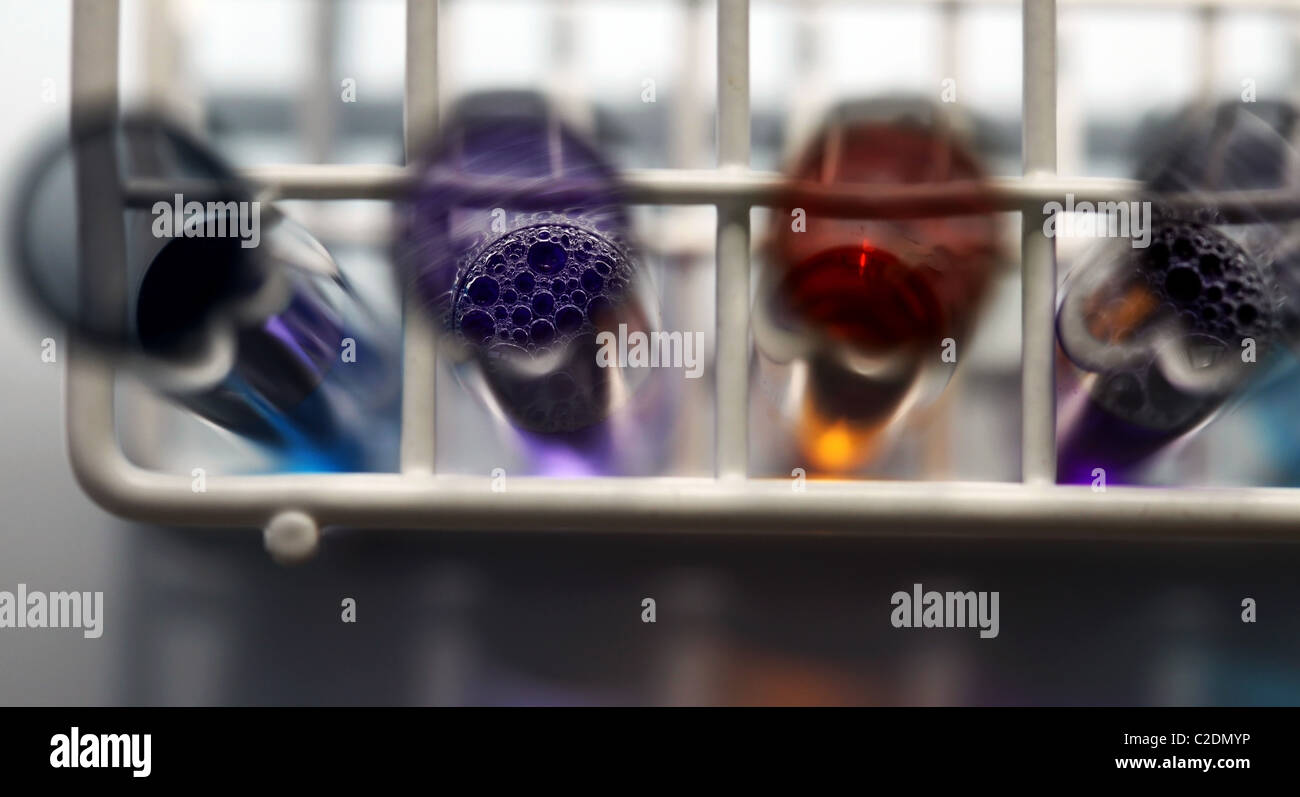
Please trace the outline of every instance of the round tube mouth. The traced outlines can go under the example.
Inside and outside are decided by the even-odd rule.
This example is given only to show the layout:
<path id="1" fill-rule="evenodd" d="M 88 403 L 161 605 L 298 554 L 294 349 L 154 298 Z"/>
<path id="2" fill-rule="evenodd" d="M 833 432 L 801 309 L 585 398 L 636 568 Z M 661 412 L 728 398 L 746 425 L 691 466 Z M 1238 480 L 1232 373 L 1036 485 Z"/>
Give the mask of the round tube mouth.
<path id="1" fill-rule="evenodd" d="M 1182 221 L 1168 221 L 1158 224 L 1152 247 L 1136 251 L 1126 242 L 1113 241 L 1096 247 L 1071 276 L 1057 313 L 1057 336 L 1063 353 L 1082 370 L 1104 375 L 1153 367 L 1171 388 L 1196 396 L 1226 395 L 1250 379 L 1255 359 L 1241 356 L 1249 342 L 1255 343 L 1260 357 L 1271 344 L 1275 331 L 1268 296 L 1268 270 L 1231 239 L 1205 224 Z"/>
<path id="2" fill-rule="evenodd" d="M 12 201 L 17 210 L 9 241 L 18 284 L 24 291 L 32 308 L 58 321 L 70 334 L 98 353 L 135 360 L 142 352 L 132 312 L 132 284 L 157 250 L 159 238 L 184 236 L 182 231 L 160 232 L 152 223 L 170 220 L 175 203 L 186 206 L 201 198 L 206 208 L 244 206 L 253 199 L 252 188 L 206 148 L 197 137 L 161 113 L 149 109 L 122 114 L 106 107 L 79 112 L 70 133 L 59 134 L 35 153 Z M 199 213 L 201 225 L 228 218 Z"/>

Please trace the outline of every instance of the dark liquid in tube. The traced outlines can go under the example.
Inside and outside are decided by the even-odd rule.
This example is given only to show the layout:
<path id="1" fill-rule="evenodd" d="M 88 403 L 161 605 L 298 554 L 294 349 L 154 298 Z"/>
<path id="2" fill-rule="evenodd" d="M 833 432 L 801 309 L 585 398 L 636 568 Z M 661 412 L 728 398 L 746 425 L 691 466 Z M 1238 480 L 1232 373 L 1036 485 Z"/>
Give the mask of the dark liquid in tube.
<path id="1" fill-rule="evenodd" d="M 148 267 L 137 296 L 135 322 L 142 350 L 161 361 L 183 362 L 205 346 L 207 334 L 231 334 L 235 353 L 222 378 L 203 389 L 171 393 L 172 398 L 207 420 L 277 452 L 293 469 L 358 470 L 379 466 L 377 450 L 366 442 L 383 438 L 384 403 L 376 399 L 393 385 L 391 353 L 380 351 L 364 332 L 351 326 L 346 312 L 358 302 L 337 273 L 265 261 L 256 250 L 243 248 L 237 238 L 175 238 L 160 249 Z M 251 315 L 238 309 L 264 293 L 267 280 L 276 280 L 280 290 L 265 310 Z M 357 401 L 357 394 L 364 389 L 372 401 Z M 218 327 L 195 322 L 218 320 Z M 346 361 L 343 356 L 348 345 L 353 349 Z"/>
<path id="2" fill-rule="evenodd" d="M 412 196 L 403 259 L 409 263 L 415 286 L 435 319 L 462 344 L 509 423 L 522 433 L 566 440 L 598 454 L 605 442 L 597 431 L 615 407 L 614 382 L 627 376 L 598 363 L 597 335 L 624 325 L 645 330 L 635 255 L 629 241 L 630 225 L 614 173 L 590 144 L 533 94 L 490 94 L 467 99 L 450 119 L 423 169 L 425 178 Z"/>

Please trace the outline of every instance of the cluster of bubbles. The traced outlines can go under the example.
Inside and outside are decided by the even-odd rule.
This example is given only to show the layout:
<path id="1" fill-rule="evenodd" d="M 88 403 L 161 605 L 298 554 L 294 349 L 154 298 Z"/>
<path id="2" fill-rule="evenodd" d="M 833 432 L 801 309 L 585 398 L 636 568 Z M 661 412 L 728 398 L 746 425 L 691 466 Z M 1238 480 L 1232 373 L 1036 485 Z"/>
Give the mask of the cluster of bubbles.
<path id="1" fill-rule="evenodd" d="M 485 248 L 461 275 L 452 310 L 452 325 L 470 343 L 493 346 L 512 345 L 531 353 L 564 346 L 578 336 L 593 330 L 598 322 L 612 315 L 616 303 L 627 288 L 631 275 L 626 254 L 603 237 L 570 222 L 533 224 L 508 232 Z"/>
<path id="2" fill-rule="evenodd" d="M 634 273 L 633 262 L 619 238 L 591 229 L 582 216 L 571 218 L 554 212 L 521 216 L 515 228 L 490 241 L 471 255 L 459 271 L 447 320 L 452 331 L 477 350 L 493 389 L 520 425 L 544 433 L 560 433 L 578 430 L 600 420 L 606 412 L 609 374 L 596 365 L 596 332 L 613 326 L 630 291 Z"/>
<path id="3" fill-rule="evenodd" d="M 1241 245 L 1210 224 L 1193 219 L 1156 216 L 1150 245 L 1134 254 L 1133 273 L 1156 301 L 1149 318 L 1176 319 L 1177 335 L 1163 336 L 1145 358 L 1126 366 L 1104 370 L 1092 396 L 1100 406 L 1142 429 L 1174 433 L 1194 425 L 1221 403 L 1223 397 L 1217 393 L 1189 391 L 1173 384 L 1163 371 L 1159 351 L 1169 346 L 1192 358 L 1199 349 L 1212 352 L 1237 352 L 1245 339 L 1253 339 L 1261 350 L 1269 347 L 1275 328 L 1274 288 L 1267 262 L 1251 255 Z"/>
<path id="4" fill-rule="evenodd" d="M 1176 313 L 1185 330 L 1205 333 L 1237 346 L 1245 337 L 1262 341 L 1271 336 L 1274 316 L 1270 298 L 1272 282 L 1264 265 L 1251 258 L 1241 246 L 1210 226 L 1195 221 L 1165 221 L 1153 231 L 1151 244 L 1143 251 L 1139 269 L 1149 288 L 1166 309 Z"/>

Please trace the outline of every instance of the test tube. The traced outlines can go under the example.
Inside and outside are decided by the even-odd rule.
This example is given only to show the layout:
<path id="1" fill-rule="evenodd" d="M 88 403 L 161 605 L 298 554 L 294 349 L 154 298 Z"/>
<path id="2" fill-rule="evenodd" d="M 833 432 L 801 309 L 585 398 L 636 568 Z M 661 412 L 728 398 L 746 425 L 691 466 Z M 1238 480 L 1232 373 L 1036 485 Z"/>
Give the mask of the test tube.
<path id="1" fill-rule="evenodd" d="M 421 178 L 410 199 L 402 245 L 411 280 L 441 329 L 453 356 L 475 372 L 465 383 L 486 386 L 484 400 L 501 409 L 511 426 L 541 453 L 569 443 L 599 461 L 608 461 L 609 431 L 605 423 L 640 378 L 598 359 L 598 334 L 624 326 L 644 332 L 656 314 L 653 299 L 645 289 L 621 189 L 612 170 L 599 153 L 540 96 L 527 92 L 491 92 L 467 97 L 450 116 L 428 158 L 419 167 Z"/>
<path id="2" fill-rule="evenodd" d="M 157 113 L 106 114 L 82 123 L 38 158 L 22 184 L 23 211 L 15 228 L 15 260 L 33 305 L 60 322 L 94 352 L 130 372 L 203 419 L 266 448 L 280 467 L 310 470 L 352 470 L 372 467 L 378 459 L 374 442 L 388 437 L 376 428 L 386 416 L 377 409 L 397 398 L 393 356 L 357 321 L 368 312 L 327 251 L 308 232 L 255 192 L 193 135 Z M 83 217 L 90 212 L 107 214 L 122 231 L 121 256 L 87 259 L 58 237 L 100 220 Z M 86 174 L 97 174 L 98 184 L 86 183 Z"/>
<path id="3" fill-rule="evenodd" d="M 788 201 L 774 215 L 755 310 L 755 335 L 760 350 L 777 361 L 803 363 L 808 385 L 795 420 L 799 460 L 824 473 L 846 473 L 865 466 L 887 450 L 893 433 L 911 410 L 935 399 L 951 367 L 942 356 L 945 339 L 959 339 L 968 331 L 998 258 L 997 230 L 981 165 L 960 139 L 951 119 L 925 102 L 870 101 L 837 109 L 794 161 L 789 171 Z M 884 219 L 845 218 L 814 206 L 818 186 L 875 188 L 946 182 L 967 186 L 967 196 L 953 207 L 954 215 L 926 217 L 923 212 Z"/>

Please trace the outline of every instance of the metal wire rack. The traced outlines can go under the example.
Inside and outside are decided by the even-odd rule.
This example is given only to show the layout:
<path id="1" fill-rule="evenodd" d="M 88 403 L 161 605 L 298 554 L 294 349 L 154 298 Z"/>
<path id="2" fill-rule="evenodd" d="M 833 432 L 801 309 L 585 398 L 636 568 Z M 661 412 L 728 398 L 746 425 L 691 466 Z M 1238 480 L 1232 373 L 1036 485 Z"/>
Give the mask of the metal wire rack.
<path id="1" fill-rule="evenodd" d="M 750 170 L 749 7 L 747 0 L 717 0 L 717 170 L 640 170 L 624 175 L 634 202 L 662 205 L 713 205 L 717 210 L 715 472 L 712 478 L 512 478 L 508 492 L 492 492 L 490 478 L 435 473 L 434 385 L 437 355 L 429 323 L 408 298 L 404 321 L 401 465 L 398 473 L 211 476 L 204 492 L 194 492 L 188 477 L 145 470 L 128 461 L 115 438 L 113 369 L 74 350 L 68 362 L 67 425 L 71 464 L 84 490 L 107 510 L 138 520 L 183 525 L 262 527 L 267 550 L 280 561 L 304 558 L 318 549 L 322 526 L 479 530 L 798 533 L 802 532 L 989 537 L 1268 538 L 1300 539 L 1300 491 L 1280 488 L 1203 489 L 1112 487 L 1100 494 L 1085 486 L 1055 485 L 1054 335 L 1056 256 L 1054 243 L 1037 224 L 1022 225 L 1022 479 L 1020 483 L 811 481 L 795 492 L 789 480 L 748 477 L 750 209 L 776 200 L 779 175 Z M 1131 181 L 1056 176 L 1056 0 L 1023 0 L 1023 176 L 996 182 L 1001 209 L 1031 214 L 1068 193 L 1095 201 L 1133 198 L 1140 187 Z M 78 0 L 73 7 L 72 116 L 76 125 L 80 108 L 118 96 L 119 1 Z M 394 198 L 411 177 L 402 166 L 301 165 L 250 170 L 250 175 L 287 199 Z M 407 0 L 404 134 L 408 159 L 435 130 L 437 111 L 437 0 Z M 941 200 L 944 190 L 918 188 L 827 193 L 820 201 L 839 211 L 869 217 L 919 202 Z M 1238 202 L 1294 213 L 1294 196 L 1219 197 L 1226 208 Z M 81 232 L 81 251 L 104 257 L 105 231 L 91 222 Z"/>

